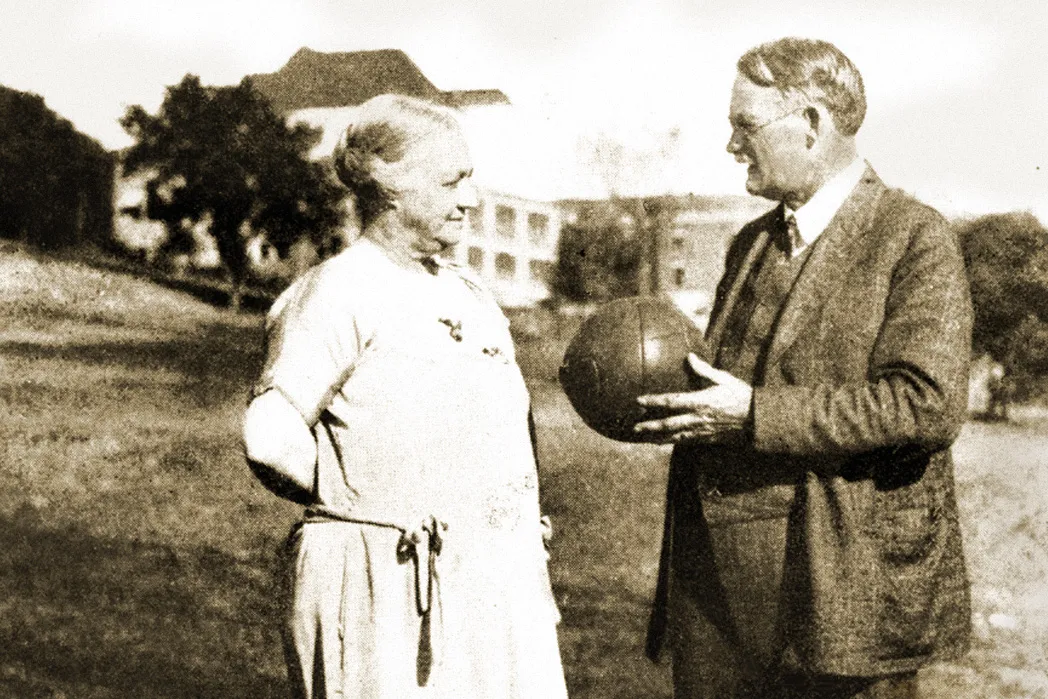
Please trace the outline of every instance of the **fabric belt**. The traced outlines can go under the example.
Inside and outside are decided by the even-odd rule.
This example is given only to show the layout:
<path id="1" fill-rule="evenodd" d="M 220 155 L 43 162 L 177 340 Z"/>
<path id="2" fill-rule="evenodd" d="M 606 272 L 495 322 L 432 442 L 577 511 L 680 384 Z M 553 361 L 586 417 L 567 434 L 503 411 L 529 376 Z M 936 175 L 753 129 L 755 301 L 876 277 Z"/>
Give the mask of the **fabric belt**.
<path id="1" fill-rule="evenodd" d="M 416 611 L 421 620 L 422 631 L 420 635 L 417 663 L 417 680 L 420 687 L 427 684 L 433 665 L 440 656 L 438 639 L 442 636 L 440 613 L 435 621 L 432 614 L 433 608 L 434 590 L 436 586 L 439 604 L 439 576 L 437 568 L 437 561 L 443 547 L 443 534 L 448 528 L 447 524 L 433 515 L 426 517 L 418 527 L 410 528 L 400 523 L 362 517 L 336 510 L 327 506 L 317 505 L 306 509 L 302 523 L 348 523 L 397 530 L 401 534 L 396 551 L 398 560 L 411 558 L 414 568 L 414 593 Z M 425 542 L 426 556 L 425 591 L 423 589 L 420 548 Z"/>

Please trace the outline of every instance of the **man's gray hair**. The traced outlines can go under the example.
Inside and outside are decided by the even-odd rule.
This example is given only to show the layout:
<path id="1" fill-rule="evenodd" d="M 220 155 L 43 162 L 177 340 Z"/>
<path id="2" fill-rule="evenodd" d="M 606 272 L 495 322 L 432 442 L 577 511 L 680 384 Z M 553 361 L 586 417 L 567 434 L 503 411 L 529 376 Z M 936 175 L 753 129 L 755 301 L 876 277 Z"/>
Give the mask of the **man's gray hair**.
<path id="1" fill-rule="evenodd" d="M 342 135 L 333 154 L 333 165 L 338 178 L 353 193 L 355 207 L 361 220 L 362 227 L 366 227 L 376 216 L 389 209 L 396 194 L 374 176 L 374 166 L 376 157 L 386 163 L 400 162 L 413 143 L 438 130 L 458 130 L 458 122 L 447 108 L 421 99 L 402 95 L 387 94 L 375 97 L 362 104 L 355 118 Z"/>
<path id="2" fill-rule="evenodd" d="M 844 135 L 851 136 L 857 132 L 865 117 L 866 102 L 862 77 L 855 65 L 834 44 L 819 40 L 788 37 L 762 44 L 746 52 L 737 63 L 739 73 L 759 86 L 776 88 L 784 94 L 800 93 L 809 99 L 824 104 L 830 113 L 838 130 Z"/>

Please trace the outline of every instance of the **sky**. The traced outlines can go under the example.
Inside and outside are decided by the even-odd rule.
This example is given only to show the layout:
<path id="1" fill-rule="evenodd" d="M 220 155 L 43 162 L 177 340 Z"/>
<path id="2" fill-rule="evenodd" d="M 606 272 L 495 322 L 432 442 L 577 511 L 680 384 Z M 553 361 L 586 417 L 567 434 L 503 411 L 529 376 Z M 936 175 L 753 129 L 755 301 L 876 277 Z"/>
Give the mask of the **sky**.
<path id="1" fill-rule="evenodd" d="M 4 0 L 0 14 L 0 84 L 42 95 L 50 107 L 111 149 L 130 145 L 117 120 L 132 103 L 154 112 L 163 99 L 164 88 L 192 72 L 208 84 L 236 84 L 245 74 L 276 71 L 303 45 L 322 52 L 391 48 L 403 49 L 439 89 L 499 88 L 509 96 L 520 116 L 517 135 L 505 139 L 508 160 L 526 163 L 534 177 L 550 181 L 560 196 L 592 196 L 601 190 L 632 194 L 676 192 L 743 195 L 744 169 L 726 153 L 728 104 L 738 56 L 757 43 L 788 35 L 827 39 L 846 52 L 864 75 L 869 108 L 859 139 L 860 150 L 887 183 L 903 188 L 951 215 L 1028 209 L 1048 223 L 1048 11 L 1041 0 L 997 2 L 962 0 L 814 0 L 792 6 L 779 0 L 407 0 Z"/>

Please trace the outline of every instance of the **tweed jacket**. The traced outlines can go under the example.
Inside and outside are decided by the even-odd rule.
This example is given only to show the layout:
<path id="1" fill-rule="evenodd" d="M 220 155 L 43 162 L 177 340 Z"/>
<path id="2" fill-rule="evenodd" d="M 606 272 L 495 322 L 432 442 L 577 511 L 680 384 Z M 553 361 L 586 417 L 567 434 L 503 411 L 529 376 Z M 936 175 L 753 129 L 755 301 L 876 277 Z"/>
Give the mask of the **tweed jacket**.
<path id="1" fill-rule="evenodd" d="M 671 471 L 662 561 L 648 641 L 649 656 L 656 657 L 663 642 L 672 560 L 690 552 L 669 550 L 677 498 L 699 497 L 704 508 L 716 506 L 719 493 L 679 492 L 681 469 L 703 469 L 705 461 L 741 470 L 758 460 L 773 459 L 792 476 L 793 490 L 785 568 L 789 625 L 784 630 L 788 655 L 807 672 L 867 676 L 907 671 L 937 659 L 957 656 L 967 649 L 970 627 L 969 587 L 961 546 L 950 448 L 965 419 L 972 316 L 967 279 L 958 244 L 939 213 L 883 183 L 868 165 L 863 177 L 814 245 L 778 317 L 761 374 L 754 381 L 751 443 L 730 449 L 726 461 L 723 447 L 676 447 Z M 712 349 L 719 347 L 726 317 L 782 213 L 777 209 L 743 227 L 730 246 L 706 337 Z"/>

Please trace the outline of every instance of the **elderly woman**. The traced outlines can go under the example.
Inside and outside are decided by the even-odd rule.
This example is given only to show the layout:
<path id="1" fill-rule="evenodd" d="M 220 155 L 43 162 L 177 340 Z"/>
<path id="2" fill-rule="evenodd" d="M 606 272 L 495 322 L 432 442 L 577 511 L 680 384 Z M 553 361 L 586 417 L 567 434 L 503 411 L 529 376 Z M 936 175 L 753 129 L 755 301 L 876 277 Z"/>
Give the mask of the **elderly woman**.
<path id="1" fill-rule="evenodd" d="M 528 426 L 529 396 L 516 363 L 506 318 L 479 280 L 439 257 L 459 241 L 467 211 L 477 204 L 468 149 L 456 120 L 442 108 L 413 98 L 385 95 L 365 102 L 334 154 L 336 172 L 354 196 L 363 234 L 342 252 L 306 273 L 276 301 L 267 320 L 266 362 L 243 424 L 248 463 L 267 487 L 307 508 L 290 536 L 290 601 L 284 627 L 289 671 L 298 696 L 393 699 L 417 697 L 555 699 L 566 694 L 555 631 L 559 617 L 550 589 L 539 509 L 536 466 Z"/>

